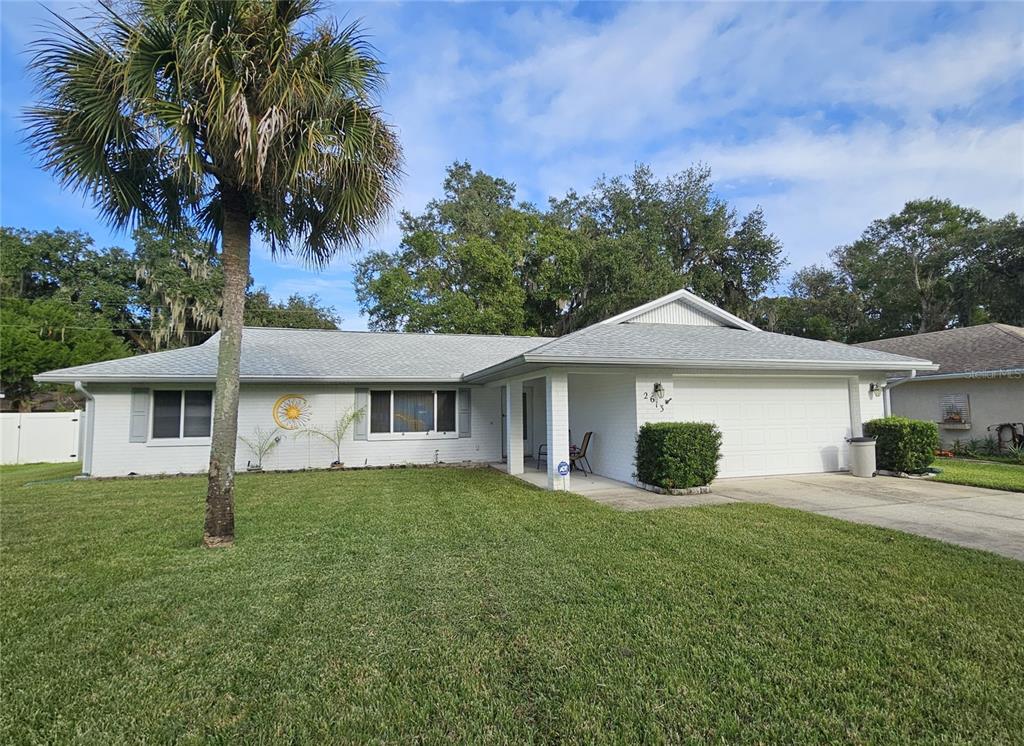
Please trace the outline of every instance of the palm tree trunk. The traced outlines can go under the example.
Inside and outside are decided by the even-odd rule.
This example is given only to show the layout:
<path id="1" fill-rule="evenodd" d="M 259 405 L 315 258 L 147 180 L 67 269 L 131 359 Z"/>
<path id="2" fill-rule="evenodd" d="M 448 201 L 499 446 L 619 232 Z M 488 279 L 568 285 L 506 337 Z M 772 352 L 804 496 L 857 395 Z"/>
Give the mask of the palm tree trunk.
<path id="1" fill-rule="evenodd" d="M 234 539 L 234 489 L 240 361 L 245 296 L 249 275 L 251 217 L 240 196 L 227 190 L 222 190 L 223 220 L 221 258 L 224 280 L 216 388 L 214 398 L 213 428 L 203 543 L 207 547 L 231 546 Z"/>

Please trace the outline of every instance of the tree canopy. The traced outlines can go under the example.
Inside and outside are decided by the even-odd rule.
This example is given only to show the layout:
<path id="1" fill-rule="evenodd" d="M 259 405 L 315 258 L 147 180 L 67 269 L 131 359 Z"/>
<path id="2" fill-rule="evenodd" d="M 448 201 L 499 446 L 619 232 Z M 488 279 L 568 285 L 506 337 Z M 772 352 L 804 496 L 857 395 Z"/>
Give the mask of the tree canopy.
<path id="1" fill-rule="evenodd" d="M 769 231 L 760 208 L 742 216 L 715 195 L 709 169 L 696 167 L 659 181 L 647 167 L 639 166 L 630 176 L 599 180 L 588 194 L 572 193 L 551 201 L 545 210 L 515 201 L 515 184 L 474 169 L 464 161 L 449 167 L 441 198 L 430 202 L 421 216 L 402 213 L 402 240 L 397 250 L 375 252 L 358 263 L 355 283 L 358 298 L 372 328 L 392 330 L 561 335 L 685 286 L 738 315 L 751 316 L 756 301 L 778 278 L 783 264 L 781 243 Z"/>
<path id="2" fill-rule="evenodd" d="M 96 249 L 91 238 L 81 233 L 58 230 L 35 232 L 0 227 L 0 378 L 7 401 L 15 406 L 26 404 L 36 392 L 53 387 L 34 383 L 31 376 L 42 371 L 203 342 L 217 330 L 220 316 L 220 292 L 223 282 L 216 252 L 194 232 L 181 231 L 169 236 L 151 226 L 134 231 L 134 249 Z M 245 314 L 246 325 L 300 328 L 335 328 L 342 322 L 335 309 L 324 305 L 316 295 L 294 295 L 282 302 L 274 300 L 266 289 L 249 284 Z"/>
<path id="3" fill-rule="evenodd" d="M 995 220 L 946 200 L 933 198 L 909 201 L 899 213 L 872 222 L 855 243 L 836 247 L 830 254 L 831 266 L 812 265 L 797 272 L 790 285 L 790 295 L 760 301 L 757 322 L 767 329 L 804 336 L 848 342 L 859 342 L 994 321 L 1024 326 L 1024 222 L 1013 213 Z"/>

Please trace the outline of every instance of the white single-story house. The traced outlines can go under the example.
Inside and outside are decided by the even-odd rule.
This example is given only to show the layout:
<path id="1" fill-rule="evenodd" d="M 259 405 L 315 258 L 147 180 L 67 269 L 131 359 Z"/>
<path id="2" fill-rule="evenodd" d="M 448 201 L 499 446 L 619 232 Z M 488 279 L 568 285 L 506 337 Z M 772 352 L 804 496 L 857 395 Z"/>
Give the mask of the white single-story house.
<path id="1" fill-rule="evenodd" d="M 996 427 L 1003 423 L 1024 423 L 1024 328 L 998 323 L 989 323 L 968 327 L 958 328 L 862 343 L 858 346 L 896 354 L 927 358 L 939 364 L 938 371 L 919 370 L 913 377 L 903 370 L 891 376 L 887 390 L 892 414 L 938 423 L 941 440 L 948 447 L 956 442 L 982 438 L 997 439 Z"/>
<path id="2" fill-rule="evenodd" d="M 509 473 L 520 474 L 545 443 L 548 488 L 568 489 L 572 477 L 560 475 L 559 465 L 570 460 L 570 443 L 578 445 L 591 431 L 588 459 L 594 473 L 623 482 L 634 482 L 635 435 L 644 423 L 658 421 L 709 421 L 717 424 L 723 435 L 720 477 L 838 471 L 848 469 L 848 437 L 861 434 L 861 422 L 882 415 L 882 388 L 888 372 L 934 370 L 932 362 L 862 348 L 765 332 L 683 289 L 564 337 L 553 338 L 246 328 L 243 335 L 240 382 L 239 436 L 277 427 L 282 440 L 262 464 L 265 469 L 324 468 L 336 458 L 333 444 L 301 435 L 305 426 L 326 427 L 352 407 L 367 413 L 342 443 L 342 461 L 348 466 L 477 462 L 504 462 Z M 93 476 L 201 472 L 207 469 L 218 342 L 217 336 L 202 345 L 53 371 L 36 376 L 38 381 L 74 384 L 87 398 L 83 472 Z M 243 470 L 254 456 L 239 442 L 237 468 Z"/>

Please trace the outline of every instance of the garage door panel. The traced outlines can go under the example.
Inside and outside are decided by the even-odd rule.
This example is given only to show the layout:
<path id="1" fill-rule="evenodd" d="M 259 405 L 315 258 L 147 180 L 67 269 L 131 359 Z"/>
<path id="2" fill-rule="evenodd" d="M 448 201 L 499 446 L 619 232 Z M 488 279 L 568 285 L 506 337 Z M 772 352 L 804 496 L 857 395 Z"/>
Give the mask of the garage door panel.
<path id="1" fill-rule="evenodd" d="M 680 419 L 715 422 L 723 436 L 719 475 L 723 477 L 834 471 L 848 468 L 848 448 L 845 439 L 850 434 L 848 390 L 845 379 L 737 377 L 729 379 L 676 377 L 675 393 Z"/>

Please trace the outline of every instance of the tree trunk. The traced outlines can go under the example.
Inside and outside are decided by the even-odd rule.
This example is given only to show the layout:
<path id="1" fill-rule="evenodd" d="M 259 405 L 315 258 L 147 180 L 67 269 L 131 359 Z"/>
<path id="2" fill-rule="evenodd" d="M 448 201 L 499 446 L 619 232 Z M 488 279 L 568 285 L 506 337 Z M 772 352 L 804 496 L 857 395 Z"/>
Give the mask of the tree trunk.
<path id="1" fill-rule="evenodd" d="M 234 488 L 241 343 L 246 289 L 249 277 L 251 218 L 242 198 L 225 189 L 222 193 L 223 209 L 222 246 L 221 257 L 224 279 L 212 437 L 203 544 L 207 547 L 231 546 L 234 539 Z"/>

